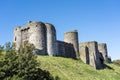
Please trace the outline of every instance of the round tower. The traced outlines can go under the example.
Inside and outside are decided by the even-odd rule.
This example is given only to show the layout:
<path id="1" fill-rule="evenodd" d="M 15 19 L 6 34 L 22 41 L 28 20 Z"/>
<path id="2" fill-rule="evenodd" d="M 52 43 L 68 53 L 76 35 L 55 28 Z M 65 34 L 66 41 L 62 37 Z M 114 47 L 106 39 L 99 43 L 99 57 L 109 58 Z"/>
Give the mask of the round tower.
<path id="1" fill-rule="evenodd" d="M 73 30 L 75 31 L 67 32 L 64 34 L 64 40 L 65 42 L 73 44 L 76 56 L 77 58 L 79 55 L 79 51 L 78 44 L 79 46 L 78 41 L 78 31 L 77 30 Z"/>
<path id="2" fill-rule="evenodd" d="M 57 51 L 56 50 L 56 32 L 55 28 L 52 24 L 46 23 L 45 23 L 47 31 L 47 49 L 48 55 L 52 56 L 56 55 Z"/>
<path id="3" fill-rule="evenodd" d="M 37 22 L 29 21 L 28 24 L 29 29 L 30 27 L 29 32 L 29 42 L 33 44 L 34 44 L 34 45 L 36 49 L 37 50 L 35 50 L 37 54 L 46 55 L 47 54 L 47 50 L 46 37 L 46 28 L 45 24 L 41 22 Z"/>
<path id="4" fill-rule="evenodd" d="M 22 42 L 22 35 L 21 30 L 21 26 L 17 26 L 14 30 L 14 37 L 13 42 L 14 42 L 16 46 L 15 47 L 17 51 L 19 49 Z"/>
<path id="5" fill-rule="evenodd" d="M 102 55 L 104 59 L 104 61 L 106 61 L 107 63 L 108 59 L 107 47 L 106 43 L 101 43 L 99 44 L 98 45 L 98 49 L 99 51 Z"/>

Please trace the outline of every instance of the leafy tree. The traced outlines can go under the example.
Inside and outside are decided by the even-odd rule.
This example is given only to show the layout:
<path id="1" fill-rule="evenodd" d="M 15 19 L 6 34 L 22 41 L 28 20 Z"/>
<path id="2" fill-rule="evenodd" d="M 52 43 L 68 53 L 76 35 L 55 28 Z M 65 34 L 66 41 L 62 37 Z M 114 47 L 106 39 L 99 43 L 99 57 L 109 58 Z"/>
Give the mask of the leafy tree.
<path id="1" fill-rule="evenodd" d="M 0 45 L 0 56 L 4 50 L 4 46 Z"/>
<path id="2" fill-rule="evenodd" d="M 32 44 L 28 44 L 26 41 L 23 45 L 21 45 L 20 49 L 17 51 L 13 50 L 15 49 L 7 50 L 6 53 L 4 61 L 1 62 L 0 69 L 0 80 L 5 80 L 3 79 L 10 80 L 22 80 L 20 79 L 27 80 L 53 80 L 53 78 L 48 71 L 43 70 L 37 67 L 40 65 L 37 61 L 36 58 L 37 56 L 34 54 L 33 53 L 34 48 L 35 48 Z"/>
<path id="3" fill-rule="evenodd" d="M 13 76 L 15 74 L 16 74 L 15 70 L 17 69 L 17 65 L 18 65 L 16 62 L 16 60 L 18 56 L 17 56 L 15 51 L 13 50 L 9 51 L 7 51 L 5 57 L 5 58 L 1 65 L 0 71 L 2 74 L 0 77 L 0 79 L 2 79 Z"/>
<path id="4" fill-rule="evenodd" d="M 9 50 L 12 49 L 12 46 L 11 42 L 6 42 L 5 45 L 5 50 Z"/>
<path id="5" fill-rule="evenodd" d="M 0 45 L 0 50 L 4 50 L 4 46 Z"/>

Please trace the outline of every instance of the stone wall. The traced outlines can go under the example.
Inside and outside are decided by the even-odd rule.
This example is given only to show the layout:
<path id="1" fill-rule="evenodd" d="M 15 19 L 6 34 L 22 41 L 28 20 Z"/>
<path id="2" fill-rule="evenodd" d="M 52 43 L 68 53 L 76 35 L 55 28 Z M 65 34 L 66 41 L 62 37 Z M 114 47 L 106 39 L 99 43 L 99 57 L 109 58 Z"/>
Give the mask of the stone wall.
<path id="1" fill-rule="evenodd" d="M 102 55 L 101 56 L 98 50 L 98 45 L 96 41 L 90 41 L 92 42 L 88 42 L 80 43 L 79 45 L 80 57 L 83 62 L 88 64 L 96 68 L 97 69 L 105 68 L 104 67 Z"/>
<path id="2" fill-rule="evenodd" d="M 105 62 L 108 62 L 108 58 L 107 47 L 106 43 L 99 43 L 98 45 L 98 49 L 99 51 L 103 56 Z"/>
<path id="3" fill-rule="evenodd" d="M 79 54 L 81 59 L 84 63 L 89 64 L 89 53 L 88 48 L 86 43 L 80 43 L 79 46 L 79 52 L 80 50 Z"/>
<path id="4" fill-rule="evenodd" d="M 22 43 L 22 36 L 21 29 L 22 27 L 21 26 L 17 26 L 14 30 L 14 38 L 13 42 L 16 43 L 16 49 L 17 51 Z"/>
<path id="5" fill-rule="evenodd" d="M 27 41 L 29 41 L 29 29 L 31 28 L 28 27 L 23 28 L 21 30 L 22 38 L 22 42 Z"/>
<path id="6" fill-rule="evenodd" d="M 58 56 L 60 56 L 70 58 L 76 58 L 75 51 L 73 45 L 74 44 L 70 44 L 62 41 L 57 41 L 58 53 L 57 57 Z"/>

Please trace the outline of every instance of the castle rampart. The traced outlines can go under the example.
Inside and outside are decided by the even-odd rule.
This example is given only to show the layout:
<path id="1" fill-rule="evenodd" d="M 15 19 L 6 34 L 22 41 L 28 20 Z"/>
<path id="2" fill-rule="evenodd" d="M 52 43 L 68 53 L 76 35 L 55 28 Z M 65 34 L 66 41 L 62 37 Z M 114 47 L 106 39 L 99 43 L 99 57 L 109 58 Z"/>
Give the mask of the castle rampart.
<path id="1" fill-rule="evenodd" d="M 57 56 L 67 57 L 70 58 L 76 58 L 76 56 L 73 44 L 68 43 L 61 41 L 57 41 L 58 52 Z"/>
<path id="2" fill-rule="evenodd" d="M 14 43 L 16 43 L 16 49 L 17 51 L 20 47 L 20 45 L 26 41 L 30 43 L 34 44 L 35 48 L 34 52 L 37 54 L 41 55 L 58 56 L 66 57 L 71 58 L 75 58 L 80 57 L 83 62 L 92 66 L 96 68 L 97 69 L 103 68 L 104 66 L 103 62 L 109 60 L 108 62 L 112 61 L 111 60 L 109 57 L 108 59 L 107 46 L 106 44 L 99 44 L 95 41 L 86 42 L 78 44 L 78 31 L 76 30 L 68 32 L 67 31 L 64 35 L 64 41 L 60 41 L 56 39 L 56 30 L 54 26 L 55 25 L 49 24 L 51 23 L 47 23 L 39 22 L 29 21 L 25 27 L 23 27 L 19 26 L 14 29 Z"/>
<path id="3" fill-rule="evenodd" d="M 14 31 L 14 42 L 15 42 L 17 47 L 15 48 L 18 50 L 21 44 L 26 41 L 30 43 L 34 44 L 34 45 L 36 49 L 35 48 L 35 53 L 42 55 L 57 56 L 69 57 L 74 58 L 76 57 L 76 54 L 79 54 L 77 46 L 78 46 L 78 32 L 76 31 L 65 33 L 66 41 L 66 42 L 56 40 L 56 32 L 55 28 L 52 24 L 48 23 L 38 22 L 29 21 L 25 27 L 17 27 Z M 70 35 L 70 38 L 68 40 L 67 42 L 67 37 L 69 37 Z M 16 30 L 17 28 L 17 32 Z M 17 41 L 16 39 L 17 37 Z"/>

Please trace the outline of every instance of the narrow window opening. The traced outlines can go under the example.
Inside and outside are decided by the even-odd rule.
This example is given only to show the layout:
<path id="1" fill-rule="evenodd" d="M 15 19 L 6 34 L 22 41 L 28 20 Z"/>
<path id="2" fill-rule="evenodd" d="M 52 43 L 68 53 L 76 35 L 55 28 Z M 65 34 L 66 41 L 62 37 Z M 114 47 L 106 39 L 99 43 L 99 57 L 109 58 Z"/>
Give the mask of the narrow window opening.
<path id="1" fill-rule="evenodd" d="M 17 38 L 15 36 L 15 42 Z"/>

